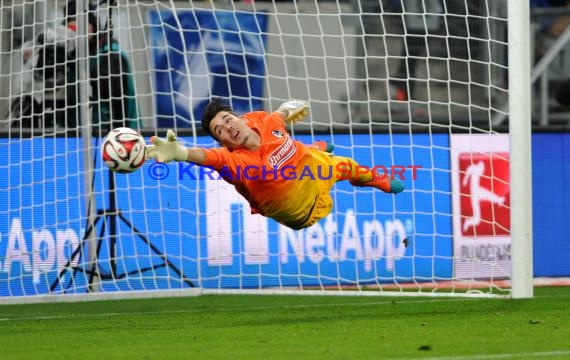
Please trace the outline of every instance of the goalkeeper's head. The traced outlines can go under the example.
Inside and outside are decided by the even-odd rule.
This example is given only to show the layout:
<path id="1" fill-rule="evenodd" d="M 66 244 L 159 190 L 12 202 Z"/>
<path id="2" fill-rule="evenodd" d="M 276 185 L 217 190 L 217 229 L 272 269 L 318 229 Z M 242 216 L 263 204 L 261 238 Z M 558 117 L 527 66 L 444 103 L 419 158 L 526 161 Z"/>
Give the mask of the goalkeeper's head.
<path id="1" fill-rule="evenodd" d="M 254 147 L 259 145 L 255 143 L 260 141 L 260 137 L 255 136 L 256 133 L 249 127 L 247 118 L 238 116 L 231 107 L 219 98 L 215 98 L 204 108 L 202 119 L 202 124 L 203 130 L 222 145 L 231 151 L 236 149 Z"/>
<path id="2" fill-rule="evenodd" d="M 204 108 L 203 112 L 201 122 L 202 127 L 205 133 L 209 135 L 219 142 L 220 141 L 212 132 L 210 126 L 211 122 L 218 113 L 224 111 L 233 114 L 237 116 L 231 107 L 220 98 L 215 98 Z"/>

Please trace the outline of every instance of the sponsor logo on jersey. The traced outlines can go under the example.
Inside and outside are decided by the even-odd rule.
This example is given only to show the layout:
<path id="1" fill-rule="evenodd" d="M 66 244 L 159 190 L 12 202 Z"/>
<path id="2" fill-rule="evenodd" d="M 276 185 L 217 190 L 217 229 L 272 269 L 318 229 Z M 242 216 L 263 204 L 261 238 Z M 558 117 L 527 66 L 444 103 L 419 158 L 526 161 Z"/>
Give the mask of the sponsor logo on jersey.
<path id="1" fill-rule="evenodd" d="M 282 138 L 284 136 L 283 132 L 282 132 L 279 130 L 272 130 L 272 135 L 273 135 L 278 138 Z"/>
<path id="2" fill-rule="evenodd" d="M 286 136 L 286 139 L 281 146 L 274 150 L 268 157 L 268 161 L 272 168 L 279 168 L 288 160 L 293 157 L 296 152 L 296 148 L 293 141 L 290 136 Z"/>

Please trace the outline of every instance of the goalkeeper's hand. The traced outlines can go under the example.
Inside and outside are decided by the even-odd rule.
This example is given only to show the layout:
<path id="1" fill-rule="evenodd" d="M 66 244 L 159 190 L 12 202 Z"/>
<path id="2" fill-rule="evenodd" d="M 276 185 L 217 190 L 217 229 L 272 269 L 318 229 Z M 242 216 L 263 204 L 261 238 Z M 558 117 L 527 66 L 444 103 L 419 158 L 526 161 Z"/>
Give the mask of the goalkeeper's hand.
<path id="1" fill-rule="evenodd" d="M 151 137 L 150 141 L 154 145 L 147 146 L 146 151 L 146 159 L 154 159 L 157 161 L 166 163 L 172 161 L 186 161 L 188 157 L 188 148 L 178 143 L 175 133 L 169 129 L 166 135 L 166 140 L 156 136 Z"/>
<path id="2" fill-rule="evenodd" d="M 309 105 L 306 101 L 300 100 L 289 100 L 281 105 L 277 111 L 281 112 L 285 114 L 285 120 L 284 118 L 285 123 L 290 124 L 295 123 L 301 120 L 307 116 L 309 112 Z"/>

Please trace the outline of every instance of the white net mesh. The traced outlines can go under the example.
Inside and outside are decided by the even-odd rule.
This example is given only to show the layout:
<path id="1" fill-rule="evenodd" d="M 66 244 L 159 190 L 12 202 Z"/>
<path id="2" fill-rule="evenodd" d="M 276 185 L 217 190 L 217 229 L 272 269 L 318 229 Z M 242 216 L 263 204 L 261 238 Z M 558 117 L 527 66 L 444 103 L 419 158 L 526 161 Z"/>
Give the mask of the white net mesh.
<path id="1" fill-rule="evenodd" d="M 490 293 L 507 291 L 510 274 L 508 136 L 498 134 L 507 114 L 507 1 L 281 1 L 221 2 L 119 0 L 99 4 L 77 3 L 75 13 L 66 1 L 1 2 L 0 105 L 2 112 L 0 203 L 0 297 L 97 291 L 176 289 L 199 287 L 210 291 L 244 289 L 369 290 L 374 293 L 460 293 L 466 289 Z M 133 174 L 110 176 L 100 157 L 100 140 L 111 127 L 128 126 L 141 130 L 146 137 L 172 127 L 189 146 L 216 147 L 216 141 L 200 132 L 201 110 L 214 95 L 227 99 L 237 113 L 259 110 L 272 111 L 289 98 L 308 100 L 311 107 L 311 118 L 290 128 L 293 137 L 306 143 L 324 139 L 335 145 L 335 154 L 350 157 L 367 166 L 383 166 L 402 177 L 407 190 L 397 196 L 340 182 L 332 189 L 334 208 L 330 215 L 312 227 L 297 232 L 259 215 L 250 215 L 250 206 L 230 185 L 192 164 L 149 164 Z"/>

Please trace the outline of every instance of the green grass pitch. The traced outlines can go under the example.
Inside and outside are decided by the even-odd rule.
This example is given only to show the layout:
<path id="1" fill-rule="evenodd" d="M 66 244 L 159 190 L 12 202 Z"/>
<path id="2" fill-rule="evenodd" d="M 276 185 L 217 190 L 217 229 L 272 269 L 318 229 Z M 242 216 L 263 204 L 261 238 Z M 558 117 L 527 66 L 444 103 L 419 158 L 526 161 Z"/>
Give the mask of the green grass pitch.
<path id="1" fill-rule="evenodd" d="M 320 359 L 533 359 L 537 358 L 570 359 L 570 287 L 565 287 L 535 288 L 534 299 L 514 300 L 509 299 L 348 297 L 218 295 L 197 297 L 0 306 L 0 359 Z"/>

